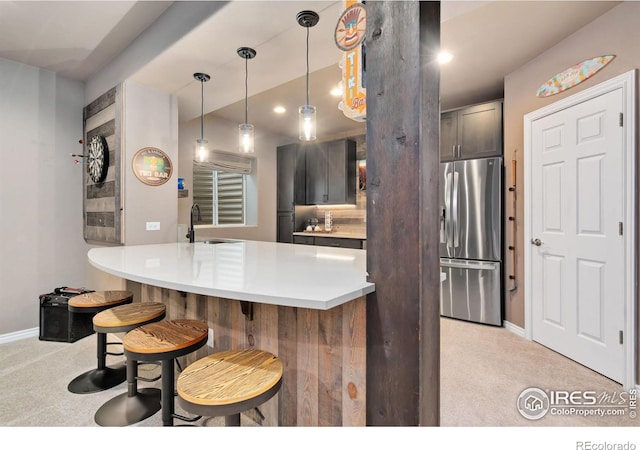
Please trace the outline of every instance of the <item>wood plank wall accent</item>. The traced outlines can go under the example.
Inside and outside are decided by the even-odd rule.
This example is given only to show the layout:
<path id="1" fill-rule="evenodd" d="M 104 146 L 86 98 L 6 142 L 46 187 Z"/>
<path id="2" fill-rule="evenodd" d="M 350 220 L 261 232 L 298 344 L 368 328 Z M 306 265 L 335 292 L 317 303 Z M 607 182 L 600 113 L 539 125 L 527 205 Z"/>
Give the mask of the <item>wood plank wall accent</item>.
<path id="1" fill-rule="evenodd" d="M 167 319 L 186 318 L 205 320 L 214 331 L 214 348 L 205 347 L 179 360 L 183 367 L 212 352 L 252 347 L 272 352 L 282 359 L 284 367 L 283 383 L 279 394 L 259 408 L 265 418 L 260 424 L 267 426 L 364 426 L 366 407 L 366 298 L 362 297 L 346 304 L 324 311 L 253 303 L 253 321 L 242 314 L 240 301 L 179 292 L 147 285 L 141 285 L 141 301 L 159 301 L 167 305 Z M 249 411 L 241 420 L 260 420 Z"/>
<path id="2" fill-rule="evenodd" d="M 109 152 L 109 167 L 105 181 L 98 184 L 94 183 L 89 176 L 86 158 L 84 157 L 83 194 L 84 236 L 86 241 L 114 243 L 123 243 L 121 187 L 121 120 L 122 96 L 121 85 L 113 88 L 86 106 L 83 111 L 84 129 L 84 154 L 88 153 L 87 144 L 94 135 L 101 135 L 105 138 Z"/>
<path id="3" fill-rule="evenodd" d="M 376 291 L 367 299 L 367 425 L 439 425 L 439 242 L 438 229 L 439 69 L 435 60 L 439 48 L 440 2 L 415 2 L 377 1 L 367 3 L 367 226 L 367 268 L 370 281 L 376 283 Z"/>

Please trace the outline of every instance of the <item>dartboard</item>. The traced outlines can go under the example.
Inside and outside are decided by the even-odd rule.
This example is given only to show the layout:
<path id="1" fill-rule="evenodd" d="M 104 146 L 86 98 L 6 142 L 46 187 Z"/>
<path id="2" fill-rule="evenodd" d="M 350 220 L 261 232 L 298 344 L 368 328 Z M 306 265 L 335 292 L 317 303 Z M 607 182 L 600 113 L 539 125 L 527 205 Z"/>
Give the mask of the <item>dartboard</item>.
<path id="1" fill-rule="evenodd" d="M 108 151 L 105 139 L 101 136 L 97 135 L 91 138 L 88 147 L 88 170 L 91 180 L 95 183 L 102 183 L 106 177 L 109 163 L 108 162 Z"/>

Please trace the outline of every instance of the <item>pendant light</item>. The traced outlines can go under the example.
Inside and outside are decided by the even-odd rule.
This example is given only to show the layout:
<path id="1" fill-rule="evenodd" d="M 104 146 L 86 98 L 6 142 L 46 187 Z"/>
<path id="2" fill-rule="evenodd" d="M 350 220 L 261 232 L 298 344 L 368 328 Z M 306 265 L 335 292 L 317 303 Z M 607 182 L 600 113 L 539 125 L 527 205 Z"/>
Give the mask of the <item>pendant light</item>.
<path id="1" fill-rule="evenodd" d="M 298 13 L 296 18 L 299 25 L 306 28 L 307 33 L 306 38 L 306 104 L 299 107 L 299 139 L 305 141 L 312 141 L 316 139 L 316 107 L 309 104 L 309 28 L 315 26 L 319 20 L 319 16 L 315 11 L 306 10 Z"/>
<path id="2" fill-rule="evenodd" d="M 239 134 L 239 151 L 242 153 L 254 153 L 254 126 L 248 123 L 248 98 L 247 100 L 248 92 L 248 59 L 252 59 L 256 56 L 256 52 L 254 49 L 247 47 L 241 47 L 236 50 L 239 56 L 245 59 L 245 116 L 244 123 L 238 126 Z"/>
<path id="3" fill-rule="evenodd" d="M 203 89 L 204 83 L 210 80 L 210 75 L 203 73 L 194 73 L 193 75 L 195 79 L 201 82 L 201 119 L 200 117 L 201 125 L 201 138 L 196 140 L 194 156 L 194 160 L 199 162 L 203 162 L 207 160 L 209 154 L 208 141 L 204 139 L 203 132 L 203 120 L 204 100 Z"/>

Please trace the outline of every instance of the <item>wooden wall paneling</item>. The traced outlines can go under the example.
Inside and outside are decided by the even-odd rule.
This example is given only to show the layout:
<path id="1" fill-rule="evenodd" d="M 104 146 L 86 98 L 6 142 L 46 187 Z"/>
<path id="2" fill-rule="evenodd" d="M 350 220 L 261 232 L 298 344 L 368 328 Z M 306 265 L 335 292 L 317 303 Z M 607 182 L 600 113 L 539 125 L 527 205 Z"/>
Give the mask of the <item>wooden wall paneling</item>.
<path id="1" fill-rule="evenodd" d="M 342 426 L 342 367 L 343 349 L 342 330 L 343 310 L 342 306 L 325 311 L 319 311 L 318 317 L 318 426 Z"/>
<path id="2" fill-rule="evenodd" d="M 439 134 L 439 121 L 431 111 L 439 111 L 439 103 L 431 91 L 438 92 L 437 80 L 430 79 L 432 70 L 425 74 L 423 57 L 435 58 L 438 48 L 421 48 L 432 43 L 422 36 L 427 30 L 429 35 L 440 34 L 439 2 L 412 2 L 378 1 L 367 4 L 367 149 L 367 268 L 370 280 L 376 284 L 376 292 L 370 295 L 367 303 L 366 408 L 366 425 L 437 425 L 438 404 L 420 405 L 421 401 L 434 398 L 439 390 L 439 377 L 429 385 L 423 384 L 422 370 L 430 370 L 431 377 L 438 374 L 439 368 L 431 366 L 439 356 L 439 348 L 431 349 L 436 354 L 424 354 L 422 343 L 431 339 L 438 339 L 439 330 L 432 304 L 427 315 L 423 307 L 423 295 L 430 289 L 439 292 L 439 282 L 422 286 L 423 280 L 429 283 L 440 270 L 431 263 L 438 255 L 438 248 L 431 246 L 432 235 L 430 214 L 436 217 L 437 197 L 421 190 L 427 186 L 437 192 L 437 177 L 433 184 L 433 175 L 438 169 L 431 155 L 425 160 L 425 154 L 438 149 L 422 147 Z M 435 411 L 426 422 L 420 420 L 427 408 Z M 423 277 L 423 273 L 436 269 L 434 273 Z M 430 181 L 425 184 L 421 178 L 426 176 Z"/>
<path id="3" fill-rule="evenodd" d="M 185 318 L 185 306 L 184 302 L 179 297 L 176 291 L 171 290 L 164 288 L 159 288 L 159 296 L 164 304 L 167 305 L 167 315 L 169 319 L 181 319 Z"/>
<path id="4" fill-rule="evenodd" d="M 173 295 L 177 295 L 177 299 L 183 301 L 184 305 L 184 319 L 201 320 L 208 324 L 208 318 L 207 297 L 205 296 L 189 293 L 170 291 Z M 209 354 L 209 347 L 205 345 L 191 354 L 185 356 L 186 364 L 190 364 L 203 357 Z"/>
<path id="5" fill-rule="evenodd" d="M 153 286 L 145 284 L 141 284 L 141 301 L 146 302 L 161 302 L 161 299 L 158 297 L 156 297 L 156 293 L 160 289 Z M 168 311 L 166 315 L 168 316 Z"/>
<path id="6" fill-rule="evenodd" d="M 318 311 L 309 309 L 298 308 L 297 319 L 297 336 L 298 340 L 297 369 L 297 390 L 298 397 L 297 426 L 315 426 L 318 422 L 318 387 L 319 383 L 318 376 Z"/>
<path id="7" fill-rule="evenodd" d="M 342 326 L 341 330 L 343 351 L 341 364 L 342 368 L 342 403 L 341 408 L 343 416 L 343 426 L 366 426 L 366 396 L 367 392 L 366 379 L 367 366 L 366 361 L 366 315 L 367 297 L 362 297 L 356 300 L 343 305 Z"/>
<path id="8" fill-rule="evenodd" d="M 297 309 L 280 306 L 278 309 L 278 354 L 283 363 L 283 383 L 278 396 L 280 404 L 279 421 L 279 426 L 296 426 L 297 422 L 298 398 L 297 393 L 298 389 L 297 366 L 298 341 L 297 334 Z"/>
<path id="9" fill-rule="evenodd" d="M 215 310 L 213 312 L 211 307 L 209 312 L 213 314 L 212 319 L 214 319 L 213 325 L 214 331 L 214 351 L 219 352 L 233 349 L 230 312 L 228 306 L 228 302 L 226 299 L 214 298 Z M 213 297 L 209 297 L 209 302 Z"/>
<path id="10" fill-rule="evenodd" d="M 220 311 L 220 299 L 217 297 L 203 297 L 201 298 L 206 299 L 207 315 L 207 322 L 209 328 L 213 329 L 214 341 L 213 352 L 221 351 L 219 340 L 222 333 L 221 332 L 218 325 L 220 321 L 219 317 Z"/>
<path id="11" fill-rule="evenodd" d="M 248 348 L 249 346 L 247 338 L 246 325 L 246 319 L 241 310 L 241 303 L 235 300 L 223 299 L 223 306 L 229 310 L 229 326 L 228 331 L 231 337 L 230 341 L 231 349 L 239 349 Z"/>
<path id="12" fill-rule="evenodd" d="M 281 358 L 278 354 L 278 306 L 257 303 L 253 303 L 253 321 L 245 316 L 245 322 L 246 336 L 249 347 L 268 351 Z M 264 417 L 264 421 L 259 415 L 253 414 L 251 416 L 254 421 L 264 426 L 277 426 L 279 418 L 279 396 L 277 395 L 258 408 Z"/>
<path id="13" fill-rule="evenodd" d="M 249 320 L 241 311 L 240 301 L 189 294 L 185 296 L 178 292 L 141 284 L 142 301 L 161 301 L 169 306 L 168 319 L 189 318 L 206 320 L 209 327 L 214 328 L 214 348 L 204 347 L 196 352 L 193 360 L 210 353 L 232 349 L 253 347 L 271 351 L 282 359 L 284 369 L 283 383 L 278 395 L 260 407 L 264 420 L 253 410 L 243 413 L 243 423 L 249 420 L 265 426 L 365 426 L 366 376 L 366 297 L 326 311 L 321 311 L 261 304 L 254 304 L 254 320 Z"/>
<path id="14" fill-rule="evenodd" d="M 84 166 L 83 177 L 83 201 L 84 235 L 85 240 L 90 241 L 116 243 L 123 243 L 121 187 L 121 114 L 122 100 L 121 85 L 113 88 L 85 107 L 83 111 L 84 129 L 84 139 L 83 154 L 88 154 L 87 144 L 93 136 L 100 135 L 105 138 L 109 154 L 109 166 L 106 178 L 104 182 L 96 184 L 89 178 L 86 157 L 83 161 Z"/>

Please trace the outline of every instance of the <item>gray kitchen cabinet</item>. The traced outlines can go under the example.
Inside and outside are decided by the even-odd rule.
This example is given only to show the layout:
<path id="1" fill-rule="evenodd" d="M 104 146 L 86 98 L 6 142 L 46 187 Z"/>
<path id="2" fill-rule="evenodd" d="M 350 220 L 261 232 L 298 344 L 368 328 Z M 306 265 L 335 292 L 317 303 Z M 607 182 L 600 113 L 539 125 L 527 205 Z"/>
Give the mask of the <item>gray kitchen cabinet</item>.
<path id="1" fill-rule="evenodd" d="M 315 245 L 318 246 L 339 247 L 344 248 L 348 248 L 363 249 L 363 242 L 361 239 L 345 238 L 319 237 L 315 237 Z"/>
<path id="2" fill-rule="evenodd" d="M 366 247 L 365 243 L 366 241 L 362 239 L 346 238 L 341 238 L 318 236 L 307 236 L 295 235 L 293 238 L 293 243 L 298 244 L 346 248 L 363 249 Z"/>
<path id="3" fill-rule="evenodd" d="M 297 244 L 310 245 L 315 245 L 315 238 L 312 236 L 304 236 L 296 235 L 294 236 L 293 237 L 293 243 Z"/>
<path id="4" fill-rule="evenodd" d="M 301 227 L 304 219 L 301 215 L 296 216 L 296 205 L 304 205 L 306 196 L 305 187 L 305 148 L 297 144 L 289 144 L 277 148 L 277 241 L 289 243 L 293 242 L 293 233 L 296 229 Z"/>
<path id="5" fill-rule="evenodd" d="M 497 101 L 444 112 L 441 116 L 440 143 L 440 161 L 444 162 L 456 160 L 472 159 L 503 155 L 503 144 L 502 101 Z"/>
<path id="6" fill-rule="evenodd" d="M 306 147 L 306 205 L 355 204 L 356 200 L 356 145 L 354 141 L 347 139 L 308 145 Z"/>
<path id="7" fill-rule="evenodd" d="M 293 233 L 295 230 L 295 212 L 277 212 L 277 242 L 288 243 L 292 243 L 294 238 Z"/>
<path id="8" fill-rule="evenodd" d="M 277 211 L 293 211 L 296 204 L 304 204 L 306 195 L 305 190 L 305 148 L 296 144 L 289 144 L 277 148 Z"/>

